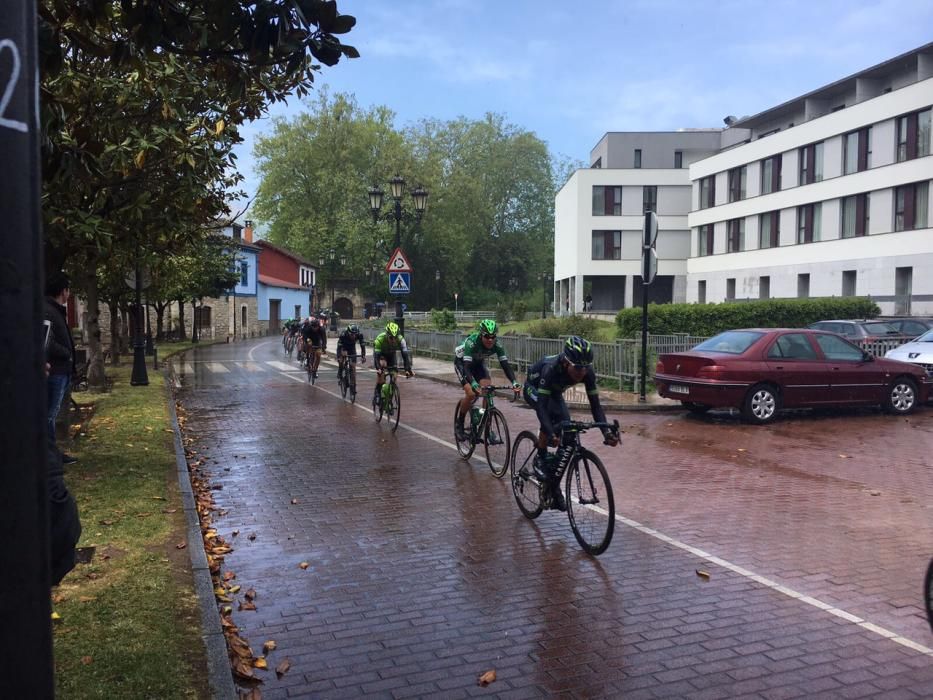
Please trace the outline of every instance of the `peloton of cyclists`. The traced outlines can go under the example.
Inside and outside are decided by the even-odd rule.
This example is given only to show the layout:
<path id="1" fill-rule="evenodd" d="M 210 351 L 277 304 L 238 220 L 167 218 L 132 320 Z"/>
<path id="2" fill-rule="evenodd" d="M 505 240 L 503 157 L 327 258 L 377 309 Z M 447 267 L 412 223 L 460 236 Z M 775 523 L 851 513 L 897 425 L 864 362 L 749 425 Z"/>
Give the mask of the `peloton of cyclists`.
<path id="1" fill-rule="evenodd" d="M 566 340 L 561 354 L 543 357 L 528 369 L 524 389 L 524 396 L 527 403 L 536 410 L 540 426 L 538 438 L 538 456 L 535 462 L 536 475 L 547 483 L 551 481 L 553 502 L 560 511 L 567 509 L 558 484 L 553 482 L 557 467 L 555 455 L 548 455 L 547 446 L 555 437 L 556 430 L 555 425 L 571 419 L 562 393 L 569 387 L 583 382 L 594 421 L 605 422 L 606 418 L 600 403 L 593 364 L 593 349 L 590 342 L 578 336 L 572 336 Z M 613 447 L 619 443 L 618 437 L 607 428 L 601 428 L 605 443 Z"/>
<path id="2" fill-rule="evenodd" d="M 348 371 L 347 361 L 355 363 L 359 357 L 361 364 L 365 364 L 366 359 L 365 342 L 364 337 L 359 327 L 355 324 L 351 324 L 338 336 L 337 343 L 337 349 L 338 371 L 337 377 L 338 385 L 343 375 L 343 371 Z M 360 352 L 357 359 L 356 352 L 356 347 L 357 343 L 359 344 Z"/>
<path id="3" fill-rule="evenodd" d="M 403 336 L 397 323 L 389 321 L 384 329 L 373 341 L 373 363 L 377 373 L 377 382 L 374 389 L 374 401 L 381 401 L 381 392 L 385 379 L 386 370 L 396 368 L 396 352 L 400 351 L 402 355 L 405 373 L 407 377 L 413 376 L 410 354 Z"/>
<path id="4" fill-rule="evenodd" d="M 301 327 L 301 332 L 304 342 L 304 348 L 308 364 L 314 377 L 316 378 L 322 352 L 326 354 L 327 344 L 327 338 L 326 329 L 322 326 L 321 321 L 317 318 L 311 315 Z"/>
<path id="5" fill-rule="evenodd" d="M 521 388 L 510 365 L 504 348 L 497 342 L 498 328 L 497 323 L 491 319 L 484 319 L 479 322 L 477 331 L 468 336 L 454 350 L 454 365 L 457 376 L 464 391 L 464 396 L 460 402 L 460 421 L 456 428 L 457 441 L 465 441 L 465 418 L 476 401 L 480 387 L 491 384 L 490 374 L 485 365 L 485 360 L 495 355 L 515 391 L 519 392 Z"/>

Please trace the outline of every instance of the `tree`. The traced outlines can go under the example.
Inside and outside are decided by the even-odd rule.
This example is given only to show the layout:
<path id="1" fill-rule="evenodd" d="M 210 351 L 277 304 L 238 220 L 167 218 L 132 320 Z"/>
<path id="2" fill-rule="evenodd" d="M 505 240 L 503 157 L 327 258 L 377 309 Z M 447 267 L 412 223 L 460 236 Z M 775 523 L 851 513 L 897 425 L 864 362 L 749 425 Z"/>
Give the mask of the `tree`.
<path id="1" fill-rule="evenodd" d="M 157 250 L 164 254 L 183 249 L 193 233 L 229 214 L 226 192 L 239 182 L 232 147 L 241 141 L 237 126 L 264 113 L 269 105 L 291 93 L 306 94 L 319 67 L 313 59 L 334 66 L 341 56 L 357 57 L 356 50 L 335 38 L 353 28 L 355 18 L 338 14 L 335 3 L 321 0 L 262 0 L 258 2 L 215 0 L 186 4 L 165 0 L 67 3 L 45 0 L 40 4 L 43 126 L 43 204 L 49 261 L 56 267 L 66 264 L 87 300 L 90 349 L 89 385 L 104 384 L 97 313 L 99 293 L 96 271 L 102 262 Z"/>

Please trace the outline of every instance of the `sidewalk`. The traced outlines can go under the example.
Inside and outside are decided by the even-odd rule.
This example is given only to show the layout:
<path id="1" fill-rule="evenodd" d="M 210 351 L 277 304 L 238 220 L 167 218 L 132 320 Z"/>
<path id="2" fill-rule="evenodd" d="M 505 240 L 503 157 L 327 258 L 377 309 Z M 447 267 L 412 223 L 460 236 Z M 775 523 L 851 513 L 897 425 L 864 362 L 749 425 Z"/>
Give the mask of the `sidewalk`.
<path id="1" fill-rule="evenodd" d="M 621 391 L 599 387 L 601 405 L 607 410 L 620 411 L 640 411 L 683 410 L 680 402 L 663 398 L 652 392 L 647 393 L 646 402 L 640 402 L 638 393 Z M 412 359 L 414 370 L 418 376 L 441 382 L 459 386 L 452 362 L 415 354 Z M 589 404 L 582 384 L 568 389 L 563 397 L 570 408 L 588 408 Z M 498 367 L 498 362 L 493 361 L 494 367 L 489 367 L 493 382 L 497 384 L 506 384 L 507 380 L 503 372 Z M 519 381 L 524 380 L 524 374 L 516 372 Z"/>

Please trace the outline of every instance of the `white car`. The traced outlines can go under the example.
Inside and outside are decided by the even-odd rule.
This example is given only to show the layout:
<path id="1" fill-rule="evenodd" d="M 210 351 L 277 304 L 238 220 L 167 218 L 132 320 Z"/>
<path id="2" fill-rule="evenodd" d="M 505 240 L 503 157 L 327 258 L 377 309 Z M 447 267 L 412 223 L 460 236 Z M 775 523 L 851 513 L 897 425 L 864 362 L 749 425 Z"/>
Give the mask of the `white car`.
<path id="1" fill-rule="evenodd" d="M 929 376 L 933 379 L 933 330 L 928 330 L 924 334 L 909 342 L 887 352 L 885 358 L 903 361 L 915 364 L 924 368 Z"/>

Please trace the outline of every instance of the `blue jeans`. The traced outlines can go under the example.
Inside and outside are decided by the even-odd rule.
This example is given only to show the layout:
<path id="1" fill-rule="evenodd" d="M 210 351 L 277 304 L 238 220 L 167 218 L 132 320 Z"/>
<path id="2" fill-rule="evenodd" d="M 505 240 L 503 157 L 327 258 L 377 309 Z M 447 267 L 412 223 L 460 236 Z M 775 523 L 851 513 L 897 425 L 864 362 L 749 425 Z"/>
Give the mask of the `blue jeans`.
<path id="1" fill-rule="evenodd" d="M 61 407 L 62 402 L 70 383 L 70 375 L 64 374 L 50 374 L 47 379 L 47 400 L 48 422 L 48 431 L 50 444 L 55 444 L 55 425 L 56 419 Z"/>

